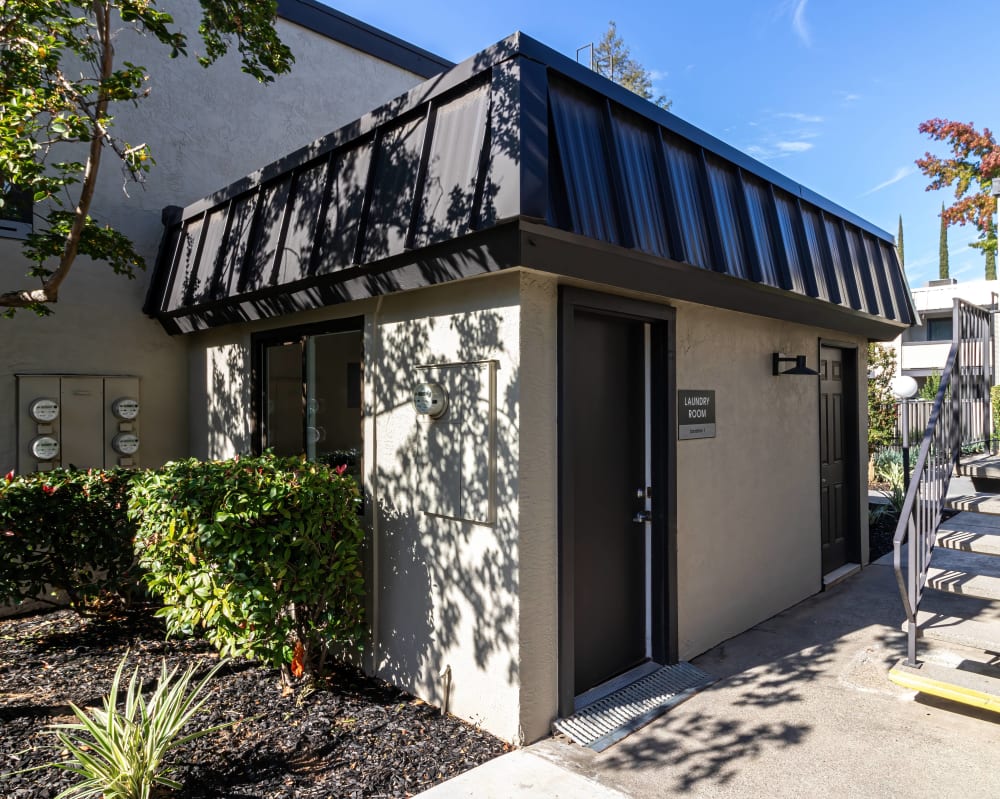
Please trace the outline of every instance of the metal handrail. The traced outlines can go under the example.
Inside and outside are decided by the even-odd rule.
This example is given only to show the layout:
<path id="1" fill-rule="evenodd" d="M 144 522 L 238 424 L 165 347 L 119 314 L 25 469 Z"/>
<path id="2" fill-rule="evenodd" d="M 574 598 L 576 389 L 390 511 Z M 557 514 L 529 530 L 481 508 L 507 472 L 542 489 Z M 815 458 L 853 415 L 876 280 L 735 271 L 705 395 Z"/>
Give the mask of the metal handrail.
<path id="1" fill-rule="evenodd" d="M 907 619 L 907 664 L 916 666 L 917 615 L 927 579 L 927 572 L 951 478 L 961 458 L 963 445 L 984 446 L 987 452 L 991 447 L 989 403 L 989 386 L 992 381 L 992 330 L 989 311 L 956 298 L 953 310 L 953 340 L 927 426 L 915 463 L 912 478 L 903 503 L 893 540 L 893 564 Z M 907 571 L 904 579 L 902 564 L 902 544 L 909 541 Z M 964 394 L 978 402 L 962 402 Z"/>

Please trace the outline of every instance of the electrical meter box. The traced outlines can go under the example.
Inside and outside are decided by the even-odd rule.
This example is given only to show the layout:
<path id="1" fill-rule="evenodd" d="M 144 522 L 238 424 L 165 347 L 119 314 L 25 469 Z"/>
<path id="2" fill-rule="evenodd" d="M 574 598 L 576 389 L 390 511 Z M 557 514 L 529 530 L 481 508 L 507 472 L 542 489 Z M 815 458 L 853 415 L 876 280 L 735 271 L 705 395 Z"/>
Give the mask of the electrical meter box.
<path id="1" fill-rule="evenodd" d="M 496 464 L 496 361 L 419 366 L 412 377 L 413 405 L 422 440 L 416 456 L 421 473 L 421 509 L 427 514 L 481 524 L 495 523 Z"/>
<path id="2" fill-rule="evenodd" d="M 102 468 L 138 466 L 140 449 L 139 422 L 140 417 L 139 378 L 130 376 L 49 375 L 17 375 L 18 472 L 25 473 L 50 470 L 57 467 Z"/>

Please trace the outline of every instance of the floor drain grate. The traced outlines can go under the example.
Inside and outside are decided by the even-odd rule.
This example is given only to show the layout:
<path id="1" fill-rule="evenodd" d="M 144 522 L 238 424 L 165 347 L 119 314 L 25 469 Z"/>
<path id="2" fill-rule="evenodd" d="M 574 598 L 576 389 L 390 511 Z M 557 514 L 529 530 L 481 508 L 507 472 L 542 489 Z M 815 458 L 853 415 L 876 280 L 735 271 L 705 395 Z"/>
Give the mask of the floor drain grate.
<path id="1" fill-rule="evenodd" d="M 664 667 L 596 701 L 571 716 L 555 721 L 554 728 L 576 742 L 598 752 L 602 751 L 714 682 L 714 678 L 686 661 Z"/>

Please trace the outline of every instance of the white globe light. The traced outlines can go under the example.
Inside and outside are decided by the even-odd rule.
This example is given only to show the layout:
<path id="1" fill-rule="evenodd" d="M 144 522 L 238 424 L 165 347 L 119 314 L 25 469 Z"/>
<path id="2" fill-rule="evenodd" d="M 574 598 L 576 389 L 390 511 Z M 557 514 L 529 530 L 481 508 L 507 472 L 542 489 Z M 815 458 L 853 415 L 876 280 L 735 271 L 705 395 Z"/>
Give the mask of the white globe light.
<path id="1" fill-rule="evenodd" d="M 911 398 L 917 393 L 918 389 L 917 383 L 913 377 L 902 375 L 894 378 L 890 381 L 890 388 L 895 398 L 899 400 L 903 400 Z"/>

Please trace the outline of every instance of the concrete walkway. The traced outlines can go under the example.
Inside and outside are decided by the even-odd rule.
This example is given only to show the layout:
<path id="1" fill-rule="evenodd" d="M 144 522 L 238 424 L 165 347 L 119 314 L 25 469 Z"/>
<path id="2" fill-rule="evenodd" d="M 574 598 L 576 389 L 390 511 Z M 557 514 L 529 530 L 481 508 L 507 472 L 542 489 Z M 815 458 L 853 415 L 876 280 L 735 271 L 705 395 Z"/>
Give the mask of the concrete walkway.
<path id="1" fill-rule="evenodd" d="M 562 797 L 597 799 L 684 797 L 878 797 L 994 799 L 1000 795 L 1000 715 L 976 712 L 936 700 L 926 700 L 888 682 L 887 672 L 905 650 L 900 625 L 903 615 L 889 556 L 836 586 L 718 646 L 693 662 L 721 680 L 717 683 L 601 754 L 552 738 L 500 758 L 421 794 L 424 799 Z"/>

